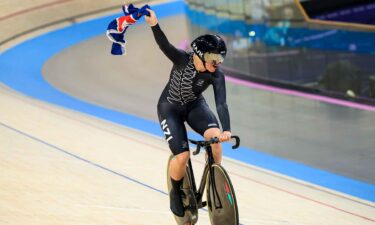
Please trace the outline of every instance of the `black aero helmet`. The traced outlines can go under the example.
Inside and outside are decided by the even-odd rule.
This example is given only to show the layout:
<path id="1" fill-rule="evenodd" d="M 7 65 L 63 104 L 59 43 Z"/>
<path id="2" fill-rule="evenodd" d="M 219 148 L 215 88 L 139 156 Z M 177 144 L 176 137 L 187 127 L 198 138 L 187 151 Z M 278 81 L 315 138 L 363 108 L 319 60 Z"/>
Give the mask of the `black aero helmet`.
<path id="1" fill-rule="evenodd" d="M 218 35 L 209 34 L 205 34 L 196 38 L 191 44 L 193 51 L 203 62 L 207 62 L 213 64 L 211 65 L 216 65 L 222 63 L 226 55 L 227 51 L 226 45 L 223 39 Z"/>

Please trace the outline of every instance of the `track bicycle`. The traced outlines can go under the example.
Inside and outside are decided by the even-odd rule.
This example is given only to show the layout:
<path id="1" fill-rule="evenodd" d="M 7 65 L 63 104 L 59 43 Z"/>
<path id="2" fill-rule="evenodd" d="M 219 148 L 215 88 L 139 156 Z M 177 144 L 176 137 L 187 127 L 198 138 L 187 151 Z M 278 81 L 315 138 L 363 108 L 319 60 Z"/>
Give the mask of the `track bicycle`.
<path id="1" fill-rule="evenodd" d="M 219 138 L 213 138 L 207 141 L 201 141 L 189 140 L 191 143 L 196 145 L 196 149 L 193 153 L 193 155 L 198 155 L 202 147 L 206 150 L 206 161 L 198 191 L 196 185 L 191 160 L 189 159 L 182 186 L 182 200 L 184 205 L 185 211 L 184 217 L 180 217 L 174 216 L 178 225 L 193 225 L 197 223 L 198 219 L 198 209 L 205 207 L 207 205 L 210 220 L 212 225 L 239 225 L 239 221 L 238 208 L 234 190 L 229 176 L 223 166 L 214 162 L 211 144 L 219 143 Z M 169 173 L 169 165 L 174 156 L 172 155 L 168 159 L 167 177 L 168 194 L 171 189 L 171 183 Z M 240 144 L 240 140 L 238 136 L 233 136 L 230 138 L 235 139 L 236 143 L 232 146 L 232 150 L 238 148 Z M 206 201 L 203 201 L 203 194 L 206 187 Z"/>

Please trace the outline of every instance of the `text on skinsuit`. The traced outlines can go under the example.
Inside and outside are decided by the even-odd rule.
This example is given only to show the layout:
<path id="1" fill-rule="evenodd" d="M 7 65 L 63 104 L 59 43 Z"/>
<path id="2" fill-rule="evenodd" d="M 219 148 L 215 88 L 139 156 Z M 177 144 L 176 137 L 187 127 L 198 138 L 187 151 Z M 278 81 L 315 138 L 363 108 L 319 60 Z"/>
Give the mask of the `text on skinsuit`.
<path id="1" fill-rule="evenodd" d="M 172 136 L 170 131 L 168 127 L 166 119 L 164 119 L 161 123 L 162 128 L 164 135 L 165 133 L 166 141 L 169 142 L 172 138 L 173 140 L 173 136 Z"/>

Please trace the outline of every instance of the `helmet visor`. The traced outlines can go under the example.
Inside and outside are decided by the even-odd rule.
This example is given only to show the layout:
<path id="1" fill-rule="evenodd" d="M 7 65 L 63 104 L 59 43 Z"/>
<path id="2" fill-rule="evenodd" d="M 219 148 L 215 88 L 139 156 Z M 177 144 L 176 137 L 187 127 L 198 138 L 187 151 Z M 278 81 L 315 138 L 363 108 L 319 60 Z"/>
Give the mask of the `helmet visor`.
<path id="1" fill-rule="evenodd" d="M 212 53 L 204 53 L 203 57 L 205 62 L 206 62 L 214 66 L 216 66 L 222 63 L 223 63 L 224 59 L 224 56 L 220 54 Z"/>

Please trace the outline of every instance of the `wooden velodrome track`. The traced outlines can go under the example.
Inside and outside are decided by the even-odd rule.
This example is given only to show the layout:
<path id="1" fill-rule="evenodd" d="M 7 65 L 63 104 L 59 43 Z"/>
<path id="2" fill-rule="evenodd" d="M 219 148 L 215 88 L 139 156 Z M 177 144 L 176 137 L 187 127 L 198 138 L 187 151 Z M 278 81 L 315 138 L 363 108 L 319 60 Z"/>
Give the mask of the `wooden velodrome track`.
<path id="1" fill-rule="evenodd" d="M 127 224 L 131 225 L 142 224 L 174 224 L 168 205 L 168 197 L 166 192 L 165 169 L 169 152 L 164 141 L 158 137 L 54 105 L 49 104 L 20 94 L 6 86 L 0 85 L 0 224 Z M 273 225 L 344 225 L 375 224 L 375 209 L 373 203 L 338 193 L 253 166 L 245 164 L 226 158 L 223 164 L 227 169 L 235 186 L 240 212 L 240 223 L 246 225 L 252 224 Z M 201 171 L 204 159 L 201 155 L 194 158 L 193 162 L 197 171 Z M 206 211 L 201 210 L 199 224 L 209 224 Z M 48 1 L 40 1 L 40 6 Z M 53 7 L 64 7 L 62 4 Z"/>

